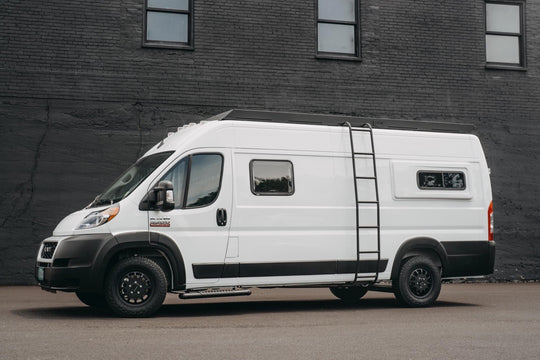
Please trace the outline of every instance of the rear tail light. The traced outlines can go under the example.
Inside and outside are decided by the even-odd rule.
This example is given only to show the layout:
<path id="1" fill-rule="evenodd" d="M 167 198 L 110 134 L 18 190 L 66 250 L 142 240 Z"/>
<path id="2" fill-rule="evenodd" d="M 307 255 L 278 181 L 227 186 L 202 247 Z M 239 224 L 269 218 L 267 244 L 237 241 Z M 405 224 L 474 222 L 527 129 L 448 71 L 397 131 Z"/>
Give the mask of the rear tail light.
<path id="1" fill-rule="evenodd" d="M 494 232 L 493 213 L 493 202 L 491 202 L 489 207 L 488 210 L 488 240 L 493 241 L 494 239 L 493 230 Z"/>

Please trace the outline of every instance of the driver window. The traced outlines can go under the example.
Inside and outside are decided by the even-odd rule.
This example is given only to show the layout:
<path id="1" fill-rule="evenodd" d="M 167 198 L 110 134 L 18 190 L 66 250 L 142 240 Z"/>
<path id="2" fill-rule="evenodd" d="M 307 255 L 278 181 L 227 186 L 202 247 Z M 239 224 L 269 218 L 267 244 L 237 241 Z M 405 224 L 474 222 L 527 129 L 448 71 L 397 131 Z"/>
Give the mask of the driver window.
<path id="1" fill-rule="evenodd" d="M 174 195 L 175 209 L 180 209 L 202 207 L 213 203 L 219 193 L 221 181 L 223 159 L 220 154 L 196 154 L 187 157 L 178 162 L 161 180 L 167 180 L 172 182 L 174 191 Z"/>

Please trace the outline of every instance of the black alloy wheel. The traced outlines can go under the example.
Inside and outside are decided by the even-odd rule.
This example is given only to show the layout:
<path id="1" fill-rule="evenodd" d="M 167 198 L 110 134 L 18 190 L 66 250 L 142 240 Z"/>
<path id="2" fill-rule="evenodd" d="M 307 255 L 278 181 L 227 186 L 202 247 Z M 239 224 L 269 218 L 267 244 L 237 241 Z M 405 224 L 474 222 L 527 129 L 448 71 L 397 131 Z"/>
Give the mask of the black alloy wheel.
<path id="1" fill-rule="evenodd" d="M 107 303 L 113 312 L 124 317 L 147 317 L 153 315 L 161 306 L 165 298 L 167 290 L 167 283 L 166 276 L 162 268 L 155 262 L 148 258 L 135 256 L 121 260 L 113 266 L 107 277 L 105 287 L 105 298 Z"/>
<path id="2" fill-rule="evenodd" d="M 423 255 L 419 255 L 407 259 L 402 265 L 399 274 L 398 278 L 393 280 L 393 287 L 395 296 L 399 303 L 411 307 L 426 307 L 432 305 L 439 296 L 441 288 L 441 270 L 434 262 L 431 258 Z"/>

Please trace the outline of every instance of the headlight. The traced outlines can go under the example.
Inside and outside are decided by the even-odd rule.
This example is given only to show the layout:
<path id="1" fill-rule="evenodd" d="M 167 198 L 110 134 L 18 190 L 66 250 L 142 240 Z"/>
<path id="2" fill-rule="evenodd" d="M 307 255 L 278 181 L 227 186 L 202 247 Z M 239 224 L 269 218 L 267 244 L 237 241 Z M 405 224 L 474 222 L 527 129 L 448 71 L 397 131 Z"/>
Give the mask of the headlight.
<path id="1" fill-rule="evenodd" d="M 77 226 L 76 230 L 87 229 L 96 227 L 104 224 L 112 220 L 119 212 L 120 208 L 118 204 L 100 211 L 93 212 L 86 216 L 81 223 Z"/>

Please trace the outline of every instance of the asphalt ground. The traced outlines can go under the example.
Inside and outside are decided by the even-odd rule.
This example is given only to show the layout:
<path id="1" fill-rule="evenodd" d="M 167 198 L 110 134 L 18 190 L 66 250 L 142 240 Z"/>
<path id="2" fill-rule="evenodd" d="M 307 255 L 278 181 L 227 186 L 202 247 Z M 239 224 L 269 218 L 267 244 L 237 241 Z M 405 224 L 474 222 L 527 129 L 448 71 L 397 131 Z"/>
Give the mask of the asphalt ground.
<path id="1" fill-rule="evenodd" d="M 35 287 L 0 287 L 0 359 L 101 359 L 400 359 L 540 359 L 540 283 L 502 284 L 477 283 L 473 284 L 444 284 L 439 300 L 434 307 L 422 309 L 399 308 L 391 294 L 370 292 L 355 306 L 346 305 L 334 298 L 328 289 L 256 289 L 250 297 L 180 300 L 174 295 L 168 295 L 165 304 L 155 317 L 143 319 L 121 319 L 85 306 L 71 293 L 50 294 Z"/>

